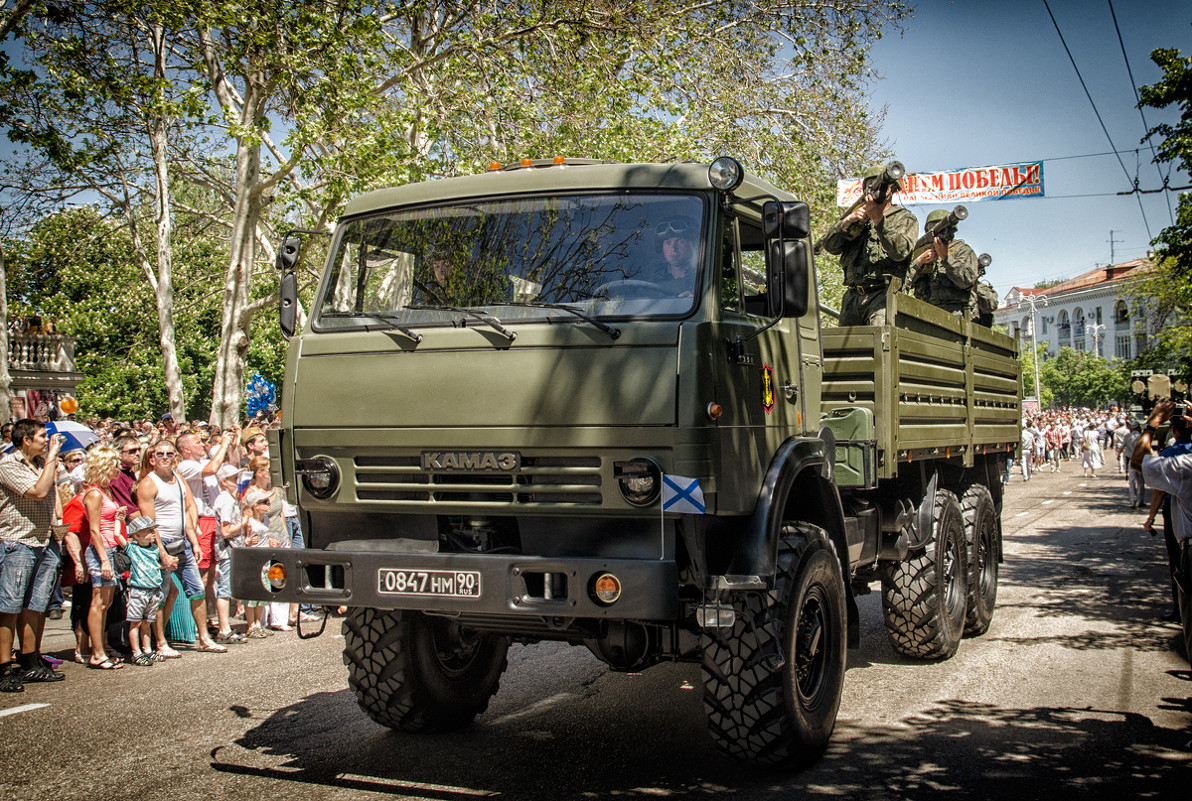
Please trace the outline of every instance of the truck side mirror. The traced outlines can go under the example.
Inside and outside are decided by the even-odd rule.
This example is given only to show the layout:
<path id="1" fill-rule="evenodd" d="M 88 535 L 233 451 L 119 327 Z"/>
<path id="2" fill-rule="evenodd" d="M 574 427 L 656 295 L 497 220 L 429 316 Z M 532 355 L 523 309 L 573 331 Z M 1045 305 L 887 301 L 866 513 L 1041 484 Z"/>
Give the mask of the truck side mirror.
<path id="1" fill-rule="evenodd" d="M 296 331 L 297 321 L 298 284 L 295 270 L 300 250 L 301 240 L 296 236 L 287 236 L 278 251 L 276 258 L 276 267 L 282 274 L 280 284 L 279 325 L 283 335 L 288 341 Z"/>
<path id="2" fill-rule="evenodd" d="M 301 241 L 298 236 L 287 236 L 282 243 L 278 251 L 275 262 L 277 270 L 282 273 L 290 272 L 294 271 L 300 251 Z"/>
<path id="3" fill-rule="evenodd" d="M 297 318 L 298 284 L 297 275 L 293 270 L 282 274 L 280 285 L 279 326 L 283 335 L 288 341 L 296 332 Z"/>
<path id="4" fill-rule="evenodd" d="M 807 312 L 809 303 L 809 283 L 810 261 L 807 242 L 803 240 L 781 239 L 768 240 L 766 252 L 767 290 L 770 300 L 770 310 L 773 317 L 787 318 L 804 316 Z"/>
<path id="5" fill-rule="evenodd" d="M 764 236 L 768 239 L 804 239 L 810 235 L 810 209 L 807 203 L 800 201 L 777 202 L 771 201 L 764 204 L 762 224 Z"/>

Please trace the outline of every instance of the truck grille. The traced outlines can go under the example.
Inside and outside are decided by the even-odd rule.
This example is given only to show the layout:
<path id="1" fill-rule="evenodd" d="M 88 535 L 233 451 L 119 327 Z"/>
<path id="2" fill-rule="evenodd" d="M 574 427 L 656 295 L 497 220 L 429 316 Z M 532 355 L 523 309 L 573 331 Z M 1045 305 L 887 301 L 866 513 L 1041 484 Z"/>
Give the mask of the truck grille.
<path id="1" fill-rule="evenodd" d="M 460 472 L 430 473 L 422 470 L 419 455 L 403 456 L 358 456 L 354 459 L 356 499 L 361 501 L 430 504 L 437 503 L 522 506 L 600 506 L 602 502 L 601 458 L 597 457 L 545 457 L 523 456 L 520 471 L 515 473 L 472 473 Z"/>

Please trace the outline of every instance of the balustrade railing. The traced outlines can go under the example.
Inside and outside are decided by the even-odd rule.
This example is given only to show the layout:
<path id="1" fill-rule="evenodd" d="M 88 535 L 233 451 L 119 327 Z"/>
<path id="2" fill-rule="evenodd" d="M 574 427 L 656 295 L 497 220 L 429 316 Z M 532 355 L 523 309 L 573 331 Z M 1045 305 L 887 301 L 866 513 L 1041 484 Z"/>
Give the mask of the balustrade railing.
<path id="1" fill-rule="evenodd" d="M 76 372 L 74 354 L 74 337 L 55 334 L 41 334 L 9 333 L 8 363 L 10 370 L 23 370 L 41 372 Z"/>

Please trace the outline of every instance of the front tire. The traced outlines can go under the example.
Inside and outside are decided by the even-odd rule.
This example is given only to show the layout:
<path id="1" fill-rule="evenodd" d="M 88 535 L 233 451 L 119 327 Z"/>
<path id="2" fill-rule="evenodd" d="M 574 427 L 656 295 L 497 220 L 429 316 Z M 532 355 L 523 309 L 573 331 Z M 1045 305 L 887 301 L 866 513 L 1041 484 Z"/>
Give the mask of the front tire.
<path id="1" fill-rule="evenodd" d="M 967 589 L 967 552 L 962 513 L 955 494 L 939 489 L 935 494 L 932 537 L 925 545 L 902 561 L 887 565 L 882 572 L 883 610 L 889 641 L 896 652 L 904 656 L 921 659 L 947 659 L 954 655 L 959 646 L 965 623 Z M 918 541 L 917 519 L 911 530 L 911 540 Z"/>
<path id="2" fill-rule="evenodd" d="M 428 616 L 418 612 L 354 609 L 344 623 L 344 662 L 349 671 L 349 683 L 366 715 L 379 724 L 409 732 L 443 732 L 463 728 L 485 709 L 498 688 L 500 677 L 507 664 L 507 639 L 466 629 L 446 618 Z"/>
<path id="3" fill-rule="evenodd" d="M 737 617 L 732 629 L 705 629 L 702 633 L 704 698 L 709 730 L 716 744 L 726 754 L 768 767 L 797 768 L 812 763 L 824 752 L 833 730 L 842 693 L 846 655 L 845 587 L 835 547 L 823 530 L 806 523 L 784 523 L 778 549 L 777 572 L 773 591 L 735 595 L 732 602 Z"/>

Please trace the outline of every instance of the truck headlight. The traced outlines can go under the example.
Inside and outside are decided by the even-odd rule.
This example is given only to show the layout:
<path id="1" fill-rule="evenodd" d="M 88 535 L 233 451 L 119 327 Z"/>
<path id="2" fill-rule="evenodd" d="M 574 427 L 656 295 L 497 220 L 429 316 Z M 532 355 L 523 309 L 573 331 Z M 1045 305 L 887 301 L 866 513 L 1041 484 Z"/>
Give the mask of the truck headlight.
<path id="1" fill-rule="evenodd" d="M 617 480 L 622 495 L 628 502 L 636 506 L 646 506 L 654 502 L 659 496 L 661 484 L 661 469 L 650 459 L 639 458 L 624 462 L 614 462 L 614 476 Z"/>
<path id="2" fill-rule="evenodd" d="M 320 456 L 313 459 L 295 461 L 295 471 L 301 475 L 303 485 L 310 494 L 320 499 L 327 499 L 336 493 L 340 479 L 340 473 L 334 461 L 324 456 Z"/>

